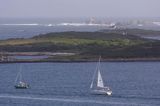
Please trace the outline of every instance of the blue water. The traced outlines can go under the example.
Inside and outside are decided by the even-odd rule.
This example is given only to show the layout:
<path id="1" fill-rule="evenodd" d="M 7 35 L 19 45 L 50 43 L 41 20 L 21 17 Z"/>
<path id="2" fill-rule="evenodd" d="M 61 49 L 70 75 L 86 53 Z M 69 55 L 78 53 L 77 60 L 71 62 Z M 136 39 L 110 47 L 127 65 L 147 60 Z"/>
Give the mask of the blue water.
<path id="1" fill-rule="evenodd" d="M 0 106 L 160 106 L 160 62 L 103 62 L 101 66 L 101 70 L 102 76 L 104 80 L 105 85 L 110 86 L 114 94 L 110 97 L 102 95 L 94 95 L 90 94 L 89 89 L 96 63 L 89 63 L 24 63 L 6 64 L 0 64 Z M 31 87 L 27 89 L 22 90 L 14 88 L 14 81 L 19 70 L 20 64 L 21 64 L 23 77 L 25 81 L 29 83 Z"/>
<path id="2" fill-rule="evenodd" d="M 87 22 L 85 21 L 89 19 L 62 19 L 64 18 L 58 19 L 13 19 L 8 19 L 0 18 L 0 39 L 17 38 L 27 38 L 32 37 L 36 35 L 48 33 L 52 32 L 56 32 L 73 31 L 97 31 L 102 29 L 106 29 L 106 27 L 100 26 L 76 26 L 60 25 L 58 24 L 69 23 L 82 23 Z"/>
<path id="3" fill-rule="evenodd" d="M 16 26 L 12 25 L 14 26 L 10 25 L 0 25 L 0 39 L 16 38 L 29 38 L 37 35 L 42 34 L 53 32 L 58 32 L 73 31 L 97 31 L 101 29 L 105 29 L 103 27 L 99 27 L 93 26 L 92 27 L 82 26 L 77 27 L 71 26 L 43 26 L 39 25 L 35 26 L 29 26 L 25 25 L 27 26 L 20 25 L 18 26 L 14 25 Z"/>
<path id="4" fill-rule="evenodd" d="M 28 38 L 32 37 L 36 35 L 48 33 L 52 32 L 56 32 L 73 31 L 88 31 L 92 32 L 93 31 L 97 31 L 105 29 L 108 29 L 108 27 L 104 26 L 97 26 L 91 25 L 87 26 L 71 25 L 62 25 L 65 23 L 87 23 L 89 20 L 89 18 L 66 18 L 42 19 L 22 19 L 14 18 L 16 19 L 8 18 L 0 18 L 0 41 L 1 39 L 16 38 Z M 145 25 L 140 27 L 136 25 L 131 25 L 127 26 L 125 25 L 121 27 L 133 28 L 148 29 L 156 30 L 160 30 L 160 26 L 149 24 L 150 25 Z M 97 22 L 104 22 L 113 23 L 118 22 L 116 23 L 122 22 L 123 24 L 123 21 L 112 19 L 97 19 Z"/>

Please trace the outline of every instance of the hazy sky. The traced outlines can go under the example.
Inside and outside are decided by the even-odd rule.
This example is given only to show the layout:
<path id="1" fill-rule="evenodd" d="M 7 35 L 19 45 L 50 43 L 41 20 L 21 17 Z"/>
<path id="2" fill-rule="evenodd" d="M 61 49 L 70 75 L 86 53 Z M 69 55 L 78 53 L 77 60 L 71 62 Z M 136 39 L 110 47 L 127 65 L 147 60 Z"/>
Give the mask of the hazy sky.
<path id="1" fill-rule="evenodd" d="M 160 17 L 160 0 L 0 0 L 0 17 Z"/>

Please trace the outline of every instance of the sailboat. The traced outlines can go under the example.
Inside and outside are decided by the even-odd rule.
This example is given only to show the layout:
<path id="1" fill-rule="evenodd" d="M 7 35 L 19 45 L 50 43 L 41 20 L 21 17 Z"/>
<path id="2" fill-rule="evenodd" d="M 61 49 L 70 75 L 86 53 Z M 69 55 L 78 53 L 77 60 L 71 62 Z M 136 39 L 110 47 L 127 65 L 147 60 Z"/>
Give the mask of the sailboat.
<path id="1" fill-rule="evenodd" d="M 99 60 L 97 64 L 96 69 L 94 73 L 92 81 L 90 87 L 91 93 L 96 94 L 108 95 L 108 96 L 112 95 L 112 91 L 111 90 L 108 86 L 104 86 L 103 80 L 102 77 L 100 70 L 100 63 L 101 57 L 100 55 Z M 94 85 L 95 83 L 95 87 Z"/>
<path id="2" fill-rule="evenodd" d="M 20 65 L 20 69 L 15 80 L 15 86 L 13 86 L 17 89 L 25 89 L 29 88 L 29 84 L 27 84 L 27 83 L 23 81 L 22 76 L 22 68 L 21 70 L 22 67 Z"/>

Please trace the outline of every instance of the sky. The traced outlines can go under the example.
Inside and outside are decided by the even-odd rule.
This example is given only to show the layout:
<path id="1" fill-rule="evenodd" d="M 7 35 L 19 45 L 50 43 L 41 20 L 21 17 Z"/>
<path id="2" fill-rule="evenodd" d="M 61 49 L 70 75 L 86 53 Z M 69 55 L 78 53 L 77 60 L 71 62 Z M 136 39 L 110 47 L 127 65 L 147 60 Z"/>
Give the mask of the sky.
<path id="1" fill-rule="evenodd" d="M 40 18 L 65 17 L 160 17 L 160 11 L 159 13 L 160 7 L 160 0 L 0 0 L 0 17 L 10 17 L 8 18 L 17 17 L 21 17 L 26 18 L 24 17 L 33 18 Z"/>

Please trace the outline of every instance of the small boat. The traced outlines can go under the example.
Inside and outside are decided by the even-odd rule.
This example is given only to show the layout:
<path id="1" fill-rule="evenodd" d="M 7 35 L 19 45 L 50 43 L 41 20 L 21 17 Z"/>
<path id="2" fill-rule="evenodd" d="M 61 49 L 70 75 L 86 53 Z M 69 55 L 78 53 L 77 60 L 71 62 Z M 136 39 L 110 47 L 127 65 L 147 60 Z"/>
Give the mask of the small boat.
<path id="1" fill-rule="evenodd" d="M 15 85 L 15 88 L 18 89 L 25 89 L 29 88 L 29 85 L 27 83 L 20 81 L 19 83 Z"/>
<path id="2" fill-rule="evenodd" d="M 108 86 L 104 86 L 103 80 L 101 75 L 100 68 L 100 63 L 101 57 L 100 55 L 99 60 L 97 64 L 96 69 L 94 73 L 92 81 L 90 87 L 91 93 L 93 94 L 106 95 L 111 96 L 112 95 L 112 91 L 111 90 Z"/>
<path id="3" fill-rule="evenodd" d="M 13 86 L 17 89 L 25 89 L 29 88 L 29 84 L 27 84 L 24 80 L 23 82 L 22 76 L 21 67 L 20 65 L 20 70 L 17 75 L 15 82 L 15 86 Z"/>

